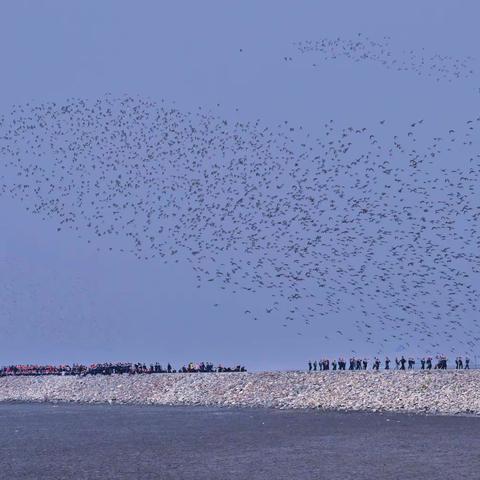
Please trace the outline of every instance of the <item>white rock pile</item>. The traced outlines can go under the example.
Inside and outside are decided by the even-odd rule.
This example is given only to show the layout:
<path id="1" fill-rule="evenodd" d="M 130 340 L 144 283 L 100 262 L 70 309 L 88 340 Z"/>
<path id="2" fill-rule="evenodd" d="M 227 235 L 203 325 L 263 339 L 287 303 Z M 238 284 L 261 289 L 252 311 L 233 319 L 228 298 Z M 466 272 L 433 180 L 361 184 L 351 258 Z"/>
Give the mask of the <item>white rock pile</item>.
<path id="1" fill-rule="evenodd" d="M 480 415 L 480 371 L 444 371 L 332 372 L 307 373 L 303 372 L 223 373 L 124 375 L 75 377 L 64 376 L 22 377 L 0 377 L 0 401 L 28 401 L 139 404 L 262 407 L 280 408 L 409 412 L 436 414 L 471 414 Z"/>

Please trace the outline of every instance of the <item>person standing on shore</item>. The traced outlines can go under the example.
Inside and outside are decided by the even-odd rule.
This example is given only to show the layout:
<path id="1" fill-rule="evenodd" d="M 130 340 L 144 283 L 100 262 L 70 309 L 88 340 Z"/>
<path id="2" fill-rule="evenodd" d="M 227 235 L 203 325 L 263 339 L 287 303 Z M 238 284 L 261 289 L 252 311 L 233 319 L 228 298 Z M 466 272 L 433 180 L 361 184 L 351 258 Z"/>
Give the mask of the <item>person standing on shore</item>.
<path id="1" fill-rule="evenodd" d="M 311 372 L 312 370 L 312 363 L 309 359 L 308 364 L 308 368 L 309 370 L 307 371 Z"/>
<path id="2" fill-rule="evenodd" d="M 385 369 L 388 370 L 390 369 L 390 360 L 388 356 L 385 359 Z"/>
<path id="3" fill-rule="evenodd" d="M 314 360 L 313 365 L 313 370 L 316 371 L 317 371 L 317 362 L 318 361 Z"/>
<path id="4" fill-rule="evenodd" d="M 470 360 L 468 356 L 466 356 L 465 359 L 465 369 L 470 369 L 469 364 L 470 364 Z"/>
<path id="5" fill-rule="evenodd" d="M 426 364 L 424 356 L 421 360 L 421 370 L 424 370 L 425 368 L 425 362 Z"/>
<path id="6" fill-rule="evenodd" d="M 437 364 L 435 368 L 437 369 L 441 369 L 446 370 L 447 368 L 447 357 L 443 355 L 441 355 L 437 357 Z"/>
<path id="7" fill-rule="evenodd" d="M 405 370 L 405 366 L 406 360 L 402 354 L 402 356 L 400 360 L 400 370 Z"/>
<path id="8" fill-rule="evenodd" d="M 433 369 L 432 368 L 432 358 L 430 357 L 428 357 L 426 363 L 428 371 L 429 370 Z"/>

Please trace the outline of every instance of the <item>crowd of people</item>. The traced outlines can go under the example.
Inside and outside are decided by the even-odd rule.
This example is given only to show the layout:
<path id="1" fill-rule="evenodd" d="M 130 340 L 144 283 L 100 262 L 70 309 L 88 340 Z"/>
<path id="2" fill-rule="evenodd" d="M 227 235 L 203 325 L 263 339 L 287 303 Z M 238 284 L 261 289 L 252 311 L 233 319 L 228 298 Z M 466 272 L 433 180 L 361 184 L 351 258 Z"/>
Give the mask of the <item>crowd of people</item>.
<path id="1" fill-rule="evenodd" d="M 165 368 L 159 363 L 154 363 L 148 365 L 144 363 L 104 363 L 92 364 L 88 366 L 80 364 L 64 365 L 13 365 L 0 367 L 0 376 L 32 376 L 55 375 L 77 375 L 81 376 L 92 375 L 135 374 L 174 373 L 199 373 L 232 372 L 247 372 L 246 367 L 239 365 L 232 367 L 227 367 L 220 364 L 216 367 L 210 362 L 202 362 L 198 364 L 191 362 L 186 366 L 185 365 L 178 369 L 174 369 L 169 362 Z"/>
<path id="2" fill-rule="evenodd" d="M 331 361 L 328 359 L 308 361 L 308 371 L 343 370 L 368 370 L 369 360 L 366 358 L 357 358 L 353 357 L 349 358 L 348 363 L 342 356 L 337 360 L 335 359 Z M 431 369 L 446 370 L 448 367 L 448 360 L 446 356 L 442 355 L 437 355 L 434 360 L 432 357 L 422 357 L 419 361 L 421 370 L 433 370 Z M 415 369 L 416 361 L 413 357 L 406 358 L 402 356 L 395 358 L 395 363 L 394 368 L 398 370 L 411 370 Z M 470 369 L 470 358 L 459 356 L 455 358 L 455 369 L 459 370 L 464 369 Z M 380 370 L 382 363 L 378 357 L 374 357 L 371 365 L 373 370 Z M 385 357 L 384 362 L 384 369 L 387 370 L 391 369 L 391 361 L 389 357 Z"/>

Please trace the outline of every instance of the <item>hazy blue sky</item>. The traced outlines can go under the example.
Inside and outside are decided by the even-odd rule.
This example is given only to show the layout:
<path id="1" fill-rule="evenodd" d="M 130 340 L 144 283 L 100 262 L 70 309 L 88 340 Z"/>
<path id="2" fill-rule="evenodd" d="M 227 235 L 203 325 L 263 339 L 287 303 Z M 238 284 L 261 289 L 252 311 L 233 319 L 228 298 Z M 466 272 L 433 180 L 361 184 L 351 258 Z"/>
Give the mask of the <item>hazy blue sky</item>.
<path id="1" fill-rule="evenodd" d="M 0 114 L 9 110 L 12 104 L 79 97 L 96 98 L 110 91 L 113 95 L 138 94 L 159 100 L 163 98 L 185 110 L 203 106 L 226 118 L 248 120 L 260 118 L 266 124 L 277 124 L 286 119 L 313 132 L 331 118 L 341 125 L 371 126 L 386 118 L 392 130 L 424 117 L 433 134 L 479 113 L 479 75 L 451 83 L 438 82 L 406 72 L 394 72 L 369 63 L 327 62 L 312 70 L 310 60 L 300 59 L 289 66 L 282 58 L 295 53 L 292 42 L 327 37 L 353 38 L 359 31 L 375 40 L 387 35 L 398 49 L 424 49 L 430 53 L 461 57 L 478 55 L 480 6 L 478 1 L 288 1 L 190 1 L 170 2 L 148 1 L 18 1 L 2 3 L 0 19 Z M 54 224 L 29 214 L 21 204 L 0 196 L 0 364 L 11 362 L 54 362 L 135 360 L 180 362 L 209 360 L 226 363 L 243 363 L 254 369 L 300 368 L 309 357 L 349 353 L 350 347 L 340 341 L 326 342 L 321 340 L 330 327 L 313 323 L 302 337 L 280 327 L 274 318 L 256 322 L 244 319 L 242 297 L 209 285 L 197 290 L 189 265 L 143 262 L 119 253 L 106 253 L 78 240 L 71 232 L 57 232 Z M 345 314 L 332 317 L 332 326 L 349 323 Z M 357 351 L 363 355 L 375 353 L 359 339 Z"/>

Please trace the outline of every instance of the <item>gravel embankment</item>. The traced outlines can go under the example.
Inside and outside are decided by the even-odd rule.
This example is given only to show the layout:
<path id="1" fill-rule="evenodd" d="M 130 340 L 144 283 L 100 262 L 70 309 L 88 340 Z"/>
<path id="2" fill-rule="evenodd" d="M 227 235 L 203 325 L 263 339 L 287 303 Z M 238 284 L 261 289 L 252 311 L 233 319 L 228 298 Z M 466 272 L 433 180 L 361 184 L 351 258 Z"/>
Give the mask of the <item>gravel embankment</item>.
<path id="1" fill-rule="evenodd" d="M 387 372 L 326 372 L 309 374 L 303 372 L 174 374 L 126 375 L 75 377 L 0 377 L 0 401 L 20 401 L 147 404 L 168 405 L 205 405 L 312 409 L 382 411 L 452 414 L 480 414 L 480 371 Z"/>

